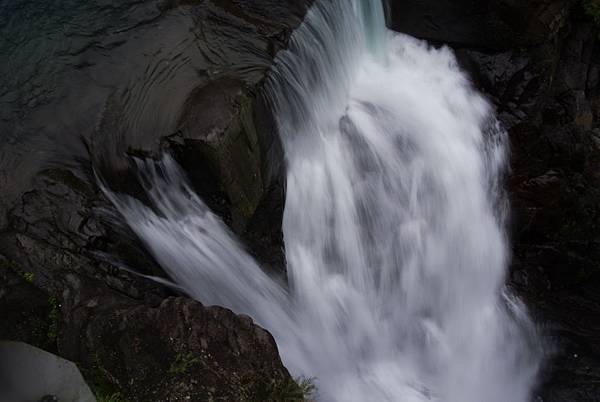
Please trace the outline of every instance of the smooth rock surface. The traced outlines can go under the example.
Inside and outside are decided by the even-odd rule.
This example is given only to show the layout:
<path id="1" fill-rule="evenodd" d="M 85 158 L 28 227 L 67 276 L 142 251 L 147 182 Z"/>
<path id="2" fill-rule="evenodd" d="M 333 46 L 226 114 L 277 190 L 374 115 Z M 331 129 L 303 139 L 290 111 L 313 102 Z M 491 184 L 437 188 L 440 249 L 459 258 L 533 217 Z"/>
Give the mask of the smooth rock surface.
<path id="1" fill-rule="evenodd" d="M 61 402 L 95 402 L 96 400 L 75 364 L 50 353 L 24 343 L 16 342 L 0 342 L 0 400 L 13 401 L 28 401 L 51 400 L 52 397 Z"/>

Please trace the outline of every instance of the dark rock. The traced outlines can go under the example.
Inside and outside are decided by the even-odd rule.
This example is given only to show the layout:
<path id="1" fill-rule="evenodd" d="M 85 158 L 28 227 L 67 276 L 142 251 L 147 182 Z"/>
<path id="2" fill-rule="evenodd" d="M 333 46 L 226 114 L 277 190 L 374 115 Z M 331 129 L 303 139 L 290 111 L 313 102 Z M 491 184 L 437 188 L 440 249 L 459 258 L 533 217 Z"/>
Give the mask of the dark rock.
<path id="1" fill-rule="evenodd" d="M 0 340 L 19 340 L 50 351 L 56 351 L 55 341 L 52 336 L 52 305 L 48 295 L 33 285 L 34 274 L 20 270 L 16 267 L 9 267 L 8 261 L 0 257 L 0 315 L 4 324 L 0 328 Z"/>
<path id="2" fill-rule="evenodd" d="M 463 0 L 389 0 L 389 19 L 388 24 L 392 29 L 435 42 L 448 43 L 455 47 L 499 51 L 521 46 L 531 46 L 546 42 L 559 31 L 567 19 L 569 7 L 575 1 L 555 0 L 529 1 L 507 0 L 485 0 L 481 1 Z"/>
<path id="3" fill-rule="evenodd" d="M 192 92 L 186 103 L 179 120 L 177 133 L 165 139 L 165 146 L 175 157 L 187 173 L 195 189 L 212 210 L 216 212 L 242 237 L 258 259 L 268 268 L 280 273 L 284 270 L 283 244 L 281 230 L 284 200 L 283 172 L 283 152 L 270 115 L 262 103 L 262 98 L 245 91 L 240 83 L 230 79 L 218 79 Z"/>
<path id="4" fill-rule="evenodd" d="M 245 93 L 240 82 L 230 79 L 219 79 L 194 90 L 186 102 L 179 121 L 177 141 L 171 135 L 170 141 L 175 150 L 175 155 L 189 175 L 200 195 L 236 229 L 241 231 L 255 212 L 264 192 L 261 167 L 262 154 L 259 145 L 258 136 L 254 122 L 254 112 L 252 95 Z M 223 204 L 229 207 L 222 212 Z M 214 202 L 222 198 L 225 202 Z"/>
<path id="5" fill-rule="evenodd" d="M 33 284 L 51 296 L 58 297 L 67 284 L 66 279 L 71 272 L 91 280 L 100 280 L 121 292 L 135 299 L 156 302 L 171 293 L 162 286 L 124 269 L 129 265 L 137 270 L 139 274 L 160 275 L 162 271 L 147 253 L 143 252 L 140 243 L 125 225 L 115 223 L 109 202 L 102 195 L 91 177 L 77 176 L 77 169 L 51 168 L 41 172 L 33 181 L 35 187 L 21 197 L 8 214 L 8 225 L 0 231 L 0 253 L 10 264 L 31 275 Z"/>
<path id="6" fill-rule="evenodd" d="M 251 318 L 235 315 L 231 311 L 217 307 L 206 308 L 196 302 L 181 298 L 171 298 L 164 301 L 155 308 L 140 306 L 131 307 L 123 306 L 91 315 L 89 323 L 82 335 L 83 341 L 88 351 L 85 355 L 94 357 L 88 364 L 93 370 L 100 371 L 103 378 L 119 389 L 124 390 L 124 395 L 131 401 L 223 400 L 247 401 L 268 400 L 284 400 L 286 390 L 293 382 L 280 360 L 275 342 L 268 332 L 253 324 Z"/>
<path id="7" fill-rule="evenodd" d="M 107 283 L 72 273 L 66 275 L 63 282 L 64 288 L 59 296 L 48 296 L 12 271 L 14 267 L 4 268 L 0 272 L 10 280 L 3 284 L 0 300 L 2 317 L 17 325 L 3 326 L 1 335 L 3 339 L 26 339 L 77 363 L 89 385 L 97 396 L 121 395 L 132 401 L 164 401 L 217 399 L 243 401 L 268 400 L 278 401 L 301 392 L 281 362 L 274 340 L 268 332 L 254 324 L 249 317 L 236 315 L 230 311 L 219 307 L 204 307 L 199 303 L 186 298 L 167 298 L 155 306 L 142 303 L 112 288 Z"/>

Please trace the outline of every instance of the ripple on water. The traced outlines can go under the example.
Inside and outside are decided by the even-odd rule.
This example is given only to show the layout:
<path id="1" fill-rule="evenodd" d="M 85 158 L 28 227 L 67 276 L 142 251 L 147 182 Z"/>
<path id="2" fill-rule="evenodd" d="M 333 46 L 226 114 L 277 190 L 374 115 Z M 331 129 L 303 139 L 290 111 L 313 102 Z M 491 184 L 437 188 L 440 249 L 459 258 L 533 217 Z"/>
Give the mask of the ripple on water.
<path id="1" fill-rule="evenodd" d="M 247 1 L 242 3 L 229 0 L 205 2 L 123 0 L 119 2 L 61 0 L 0 0 L 0 140 L 0 170 L 5 194 L 17 194 L 25 188 L 28 177 L 36 173 L 45 162 L 68 160 L 71 156 L 88 157 L 82 139 L 101 146 L 98 152 L 121 152 L 127 148 L 154 149 L 161 138 L 176 131 L 178 118 L 189 94 L 215 77 L 232 76 L 245 85 L 256 85 L 263 77 L 276 49 L 279 36 L 288 29 L 295 14 L 286 2 Z M 11 173 L 18 169 L 22 173 L 18 179 Z"/>

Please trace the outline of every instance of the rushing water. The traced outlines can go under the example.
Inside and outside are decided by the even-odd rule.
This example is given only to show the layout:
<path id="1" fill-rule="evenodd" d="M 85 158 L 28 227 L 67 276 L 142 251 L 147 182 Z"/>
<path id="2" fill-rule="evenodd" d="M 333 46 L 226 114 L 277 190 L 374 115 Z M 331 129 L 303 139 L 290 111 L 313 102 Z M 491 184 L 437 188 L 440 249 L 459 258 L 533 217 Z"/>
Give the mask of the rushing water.
<path id="1" fill-rule="evenodd" d="M 293 374 L 316 378 L 320 401 L 361 401 L 527 402 L 539 363 L 535 331 L 520 303 L 503 286 L 509 257 L 504 229 L 505 206 L 500 185 L 505 162 L 504 132 L 498 127 L 489 104 L 474 91 L 448 48 L 433 49 L 423 42 L 385 30 L 382 7 L 378 0 L 335 0 L 318 2 L 309 12 L 304 24 L 294 33 L 290 49 L 279 54 L 266 88 L 279 128 L 287 160 L 287 193 L 283 225 L 290 286 L 284 288 L 264 273 L 220 221 L 192 191 L 174 162 L 168 157 L 159 165 L 139 162 L 143 181 L 155 211 L 128 197 L 110 194 L 114 202 L 175 282 L 204 303 L 223 305 L 251 316 L 274 334 L 284 361 Z"/>

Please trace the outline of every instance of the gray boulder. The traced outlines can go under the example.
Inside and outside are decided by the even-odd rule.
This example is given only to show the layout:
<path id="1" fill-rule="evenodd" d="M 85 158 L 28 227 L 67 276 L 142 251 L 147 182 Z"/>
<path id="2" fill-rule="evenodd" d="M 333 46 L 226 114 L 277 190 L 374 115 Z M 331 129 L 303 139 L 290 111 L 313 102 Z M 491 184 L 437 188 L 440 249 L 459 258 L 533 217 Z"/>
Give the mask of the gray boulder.
<path id="1" fill-rule="evenodd" d="M 25 343 L 0 341 L 0 400 L 13 401 L 41 401 L 48 402 L 52 400 L 63 402 L 95 402 L 96 399 L 85 382 L 80 372 L 75 364 L 69 361 Z"/>

